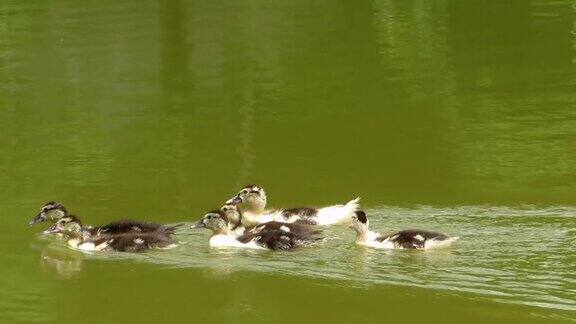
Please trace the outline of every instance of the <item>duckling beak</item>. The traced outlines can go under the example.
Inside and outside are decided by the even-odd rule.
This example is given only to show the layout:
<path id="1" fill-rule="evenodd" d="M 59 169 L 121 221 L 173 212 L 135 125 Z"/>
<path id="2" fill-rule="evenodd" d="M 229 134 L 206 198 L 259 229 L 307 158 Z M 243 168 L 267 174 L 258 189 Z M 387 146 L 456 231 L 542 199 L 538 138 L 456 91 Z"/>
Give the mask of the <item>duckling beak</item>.
<path id="1" fill-rule="evenodd" d="M 206 227 L 206 225 L 204 224 L 202 219 L 190 227 L 193 229 L 207 228 Z"/>
<path id="2" fill-rule="evenodd" d="M 53 226 L 48 229 L 42 232 L 46 235 L 51 234 L 60 233 L 61 231 L 61 229 L 56 225 L 58 224 L 54 224 Z"/>
<path id="3" fill-rule="evenodd" d="M 40 212 L 42 213 L 37 214 L 29 223 L 29 226 L 31 226 L 38 223 L 42 222 L 46 220 L 44 213 Z"/>
<path id="4" fill-rule="evenodd" d="M 234 205 L 238 205 L 238 204 L 242 203 L 242 199 L 238 194 L 227 201 L 226 200 L 226 204 Z"/>
<path id="5" fill-rule="evenodd" d="M 354 223 L 350 223 L 347 227 L 351 229 L 354 229 Z"/>

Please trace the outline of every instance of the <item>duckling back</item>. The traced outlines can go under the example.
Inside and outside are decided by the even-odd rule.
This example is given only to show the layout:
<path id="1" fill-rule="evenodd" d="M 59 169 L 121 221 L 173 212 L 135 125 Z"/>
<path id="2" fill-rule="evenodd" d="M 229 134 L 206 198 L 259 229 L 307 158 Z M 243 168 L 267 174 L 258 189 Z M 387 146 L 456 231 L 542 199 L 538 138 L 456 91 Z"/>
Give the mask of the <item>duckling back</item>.
<path id="1" fill-rule="evenodd" d="M 130 233 L 119 235 L 112 235 L 108 245 L 112 249 L 116 251 L 138 253 L 150 249 L 158 248 L 162 249 L 174 247 L 175 243 L 170 234 L 167 234 L 159 232 L 151 232 L 147 233 Z"/>
<path id="2" fill-rule="evenodd" d="M 247 231 L 242 235 L 237 238 L 237 240 L 245 244 L 254 243 L 259 246 L 273 250 L 289 250 L 300 247 L 309 245 L 321 239 L 318 235 L 321 231 L 306 225 L 301 224 L 277 222 L 273 221 L 259 225 Z"/>
<path id="3" fill-rule="evenodd" d="M 182 224 L 170 225 L 165 225 L 161 224 L 138 221 L 128 220 L 123 220 L 110 223 L 106 225 L 92 228 L 93 234 L 110 234 L 112 235 L 128 233 L 150 233 L 154 232 L 161 233 L 168 235 L 174 234 L 176 228 Z"/>

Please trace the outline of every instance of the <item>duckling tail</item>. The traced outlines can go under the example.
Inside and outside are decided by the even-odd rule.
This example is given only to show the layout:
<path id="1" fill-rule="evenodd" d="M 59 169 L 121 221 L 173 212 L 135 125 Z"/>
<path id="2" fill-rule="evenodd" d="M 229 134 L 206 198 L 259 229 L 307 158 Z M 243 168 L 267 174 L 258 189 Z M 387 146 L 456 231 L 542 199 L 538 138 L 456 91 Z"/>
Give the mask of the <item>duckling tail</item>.
<path id="1" fill-rule="evenodd" d="M 176 230 L 177 229 L 185 224 L 183 223 L 178 223 L 176 224 L 165 225 L 164 228 L 164 232 L 170 234 L 174 234 Z"/>
<path id="2" fill-rule="evenodd" d="M 319 209 L 318 212 L 317 221 L 318 225 L 330 225 L 340 223 L 350 222 L 351 218 L 354 214 L 359 208 L 360 196 L 350 201 L 344 205 L 339 205 L 331 206 Z"/>
<path id="3" fill-rule="evenodd" d="M 428 249 L 445 248 L 449 247 L 452 243 L 460 238 L 461 237 L 449 237 L 442 240 L 435 240 L 427 241 L 425 244 L 425 248 Z"/>

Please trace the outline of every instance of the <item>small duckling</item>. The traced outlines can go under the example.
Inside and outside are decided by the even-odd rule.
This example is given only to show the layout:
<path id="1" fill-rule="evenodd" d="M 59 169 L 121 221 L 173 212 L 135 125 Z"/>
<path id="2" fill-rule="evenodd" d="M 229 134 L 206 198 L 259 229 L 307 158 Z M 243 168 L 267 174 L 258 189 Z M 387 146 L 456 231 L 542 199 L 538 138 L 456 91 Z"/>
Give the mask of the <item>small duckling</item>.
<path id="1" fill-rule="evenodd" d="M 29 223 L 30 226 L 48 220 L 56 221 L 68 215 L 68 211 L 66 209 L 61 203 L 55 201 L 51 201 L 44 204 L 41 208 L 41 210 Z"/>
<path id="2" fill-rule="evenodd" d="M 104 232 L 95 232 L 93 228 L 89 228 L 83 227 L 79 217 L 72 215 L 68 215 L 59 219 L 52 227 L 45 231 L 45 234 L 62 234 L 67 238 L 69 246 L 75 249 L 86 251 L 101 251 L 142 252 L 152 248 L 160 248 L 164 249 L 173 247 L 176 245 L 170 234 L 159 232 L 128 232 L 117 234 L 112 234 Z"/>
<path id="3" fill-rule="evenodd" d="M 223 212 L 226 217 L 229 226 L 229 230 L 234 231 L 238 230 L 241 235 L 244 232 L 245 228 L 242 224 L 242 213 L 240 209 L 237 205 L 226 204 L 221 207 L 221 211 Z"/>
<path id="4" fill-rule="evenodd" d="M 277 210 L 266 210 L 267 196 L 263 188 L 257 185 L 247 185 L 242 189 L 233 197 L 226 202 L 227 205 L 241 205 L 243 209 L 243 224 L 247 226 L 252 226 L 261 223 L 272 221 L 279 221 L 291 223 L 297 221 L 313 225 L 331 225 L 347 221 L 359 207 L 359 198 L 350 201 L 344 205 L 336 205 L 320 208 L 303 207 Z"/>
<path id="5" fill-rule="evenodd" d="M 369 222 L 364 211 L 356 211 L 352 222 L 349 226 L 357 232 L 358 236 L 356 242 L 357 244 L 382 249 L 428 249 L 433 248 L 448 247 L 453 242 L 460 238 L 458 237 L 450 237 L 444 234 L 430 231 L 420 230 L 403 230 L 387 236 L 369 230 Z"/>
<path id="6" fill-rule="evenodd" d="M 146 233 L 157 232 L 171 235 L 180 224 L 174 225 L 168 225 L 128 220 L 124 220 L 120 221 L 116 221 L 105 225 L 92 227 L 85 227 L 85 229 L 90 230 L 93 235 L 104 233 L 111 234 L 119 234 L 132 232 L 139 233 Z M 55 222 L 70 215 L 67 210 L 60 202 L 51 201 L 43 205 L 40 212 L 29 222 L 29 226 L 49 220 Z"/>
<path id="7" fill-rule="evenodd" d="M 208 244 L 212 247 L 231 247 L 261 249 L 280 250 L 289 250 L 309 245 L 321 239 L 315 236 L 321 232 L 305 225 L 292 223 L 272 222 L 265 223 L 253 228 L 242 231 L 237 230 L 233 230 L 228 218 L 223 210 L 215 210 L 208 213 L 195 224 L 191 228 L 205 228 L 210 229 L 213 233 Z"/>

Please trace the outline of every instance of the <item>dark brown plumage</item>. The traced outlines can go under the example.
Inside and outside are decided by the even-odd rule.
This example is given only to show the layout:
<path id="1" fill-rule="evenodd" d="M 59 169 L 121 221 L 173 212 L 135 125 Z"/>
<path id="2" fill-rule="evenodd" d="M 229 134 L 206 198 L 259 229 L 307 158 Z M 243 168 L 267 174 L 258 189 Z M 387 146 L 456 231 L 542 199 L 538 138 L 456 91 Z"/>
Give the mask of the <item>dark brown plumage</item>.
<path id="1" fill-rule="evenodd" d="M 108 246 L 105 250 L 111 250 L 123 252 L 129 252 L 136 253 L 145 251 L 149 249 L 158 248 L 166 248 L 175 243 L 169 234 L 157 232 L 151 232 L 149 233 L 130 233 L 111 235 L 106 234 L 97 236 L 91 240 L 87 240 L 84 242 L 89 242 L 93 241 L 95 245 L 107 242 Z"/>
<path id="2" fill-rule="evenodd" d="M 67 213 L 66 208 L 60 203 L 55 201 L 51 201 L 46 203 L 45 202 L 44 206 L 46 210 L 59 209 Z"/>
<path id="3" fill-rule="evenodd" d="M 167 225 L 129 220 L 124 220 L 97 227 L 91 228 L 90 231 L 96 241 L 103 242 L 108 241 L 108 250 L 112 250 L 124 252 L 131 252 L 135 253 L 144 251 L 153 248 L 165 248 L 175 243 L 171 236 L 174 234 L 176 228 L 183 224 L 171 225 Z"/>
<path id="4" fill-rule="evenodd" d="M 274 221 L 264 223 L 260 224 L 247 228 L 246 227 L 246 231 L 254 232 L 258 232 L 270 230 L 279 230 L 283 227 L 288 228 L 289 232 L 302 233 L 317 234 L 321 233 L 321 230 L 306 224 L 296 223 L 289 223 Z"/>
<path id="5" fill-rule="evenodd" d="M 90 228 L 92 234 L 111 234 L 134 233 L 152 233 L 154 232 L 159 233 L 170 234 L 174 234 L 176 228 L 183 224 L 167 225 L 137 221 L 129 220 L 123 220 L 114 222 L 104 225 Z"/>
<path id="6" fill-rule="evenodd" d="M 122 221 L 113 223 L 99 227 L 83 227 L 80 219 L 72 214 L 58 220 L 47 232 L 50 233 L 63 233 L 68 239 L 69 244 L 82 250 L 111 250 L 125 252 L 141 252 L 153 248 L 166 248 L 176 243 L 171 237 L 176 226 L 171 226 L 135 221 Z"/>
<path id="7" fill-rule="evenodd" d="M 367 217 L 365 212 L 361 210 L 357 210 L 356 212 L 355 210 L 355 214 L 359 222 L 366 224 L 367 222 Z"/>
<path id="8" fill-rule="evenodd" d="M 258 225 L 246 230 L 244 234 L 238 237 L 237 240 L 245 244 L 253 240 L 258 245 L 273 250 L 289 250 L 311 244 L 321 239 L 318 235 L 322 232 L 321 231 L 306 225 L 300 224 L 278 222 L 274 221 L 261 224 Z"/>
<path id="9" fill-rule="evenodd" d="M 395 246 L 407 249 L 413 248 L 414 249 L 421 248 L 425 248 L 425 242 L 429 240 L 435 239 L 440 241 L 448 239 L 448 236 L 444 234 L 430 231 L 411 229 L 413 230 L 403 230 L 387 236 L 382 236 L 375 239 L 376 241 L 381 242 L 388 239 L 389 241 L 394 243 Z"/>
<path id="10" fill-rule="evenodd" d="M 298 208 L 293 208 L 282 210 L 282 214 L 284 218 L 288 219 L 293 216 L 297 216 L 301 218 L 297 221 L 303 224 L 316 225 L 317 223 L 315 219 L 318 212 L 317 208 L 303 207 L 296 207 Z"/>

